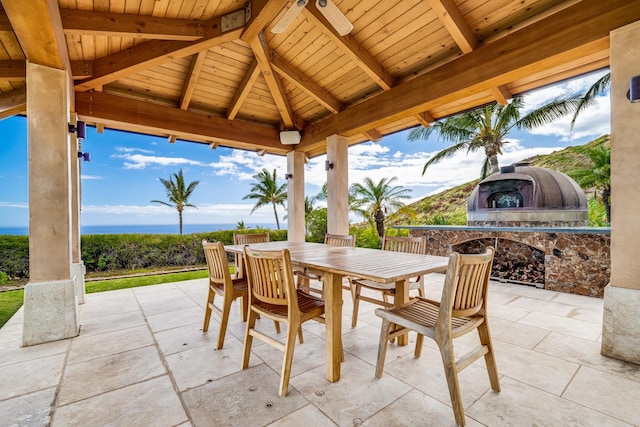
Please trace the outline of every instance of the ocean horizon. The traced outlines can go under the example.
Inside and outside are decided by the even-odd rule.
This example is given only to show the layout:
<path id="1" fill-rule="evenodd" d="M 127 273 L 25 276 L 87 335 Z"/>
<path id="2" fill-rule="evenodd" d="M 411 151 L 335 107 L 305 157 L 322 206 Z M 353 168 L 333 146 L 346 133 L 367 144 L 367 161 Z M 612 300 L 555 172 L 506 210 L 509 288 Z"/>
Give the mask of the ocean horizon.
<path id="1" fill-rule="evenodd" d="M 140 225 L 93 225 L 81 226 L 81 234 L 179 234 L 179 224 L 142 224 Z M 183 224 L 183 234 L 210 232 L 222 230 L 232 230 L 237 228 L 237 224 L 230 224 Z M 28 235 L 28 227 L 0 227 L 0 235 Z M 246 224 L 244 228 L 249 229 L 261 228 L 273 230 L 277 229 L 275 224 Z"/>

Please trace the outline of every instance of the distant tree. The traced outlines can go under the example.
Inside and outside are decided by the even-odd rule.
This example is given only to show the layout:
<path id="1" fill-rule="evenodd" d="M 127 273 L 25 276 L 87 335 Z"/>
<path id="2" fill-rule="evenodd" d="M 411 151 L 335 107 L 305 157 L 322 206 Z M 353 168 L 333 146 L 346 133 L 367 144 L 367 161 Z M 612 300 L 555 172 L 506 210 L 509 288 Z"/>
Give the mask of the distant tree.
<path id="1" fill-rule="evenodd" d="M 198 208 L 194 205 L 187 202 L 200 181 L 194 181 L 186 185 L 184 179 L 182 169 L 177 174 L 173 174 L 168 181 L 160 177 L 159 179 L 165 188 L 165 189 L 168 202 L 157 200 L 152 200 L 151 203 L 159 203 L 169 207 L 175 208 L 178 212 L 179 218 L 179 231 L 182 236 L 183 232 L 183 210 L 187 207 L 191 207 Z"/>
<path id="2" fill-rule="evenodd" d="M 426 140 L 435 131 L 443 140 L 454 144 L 440 151 L 427 161 L 423 169 L 423 175 L 430 166 L 463 151 L 469 152 L 484 151 L 485 157 L 481 172 L 482 178 L 499 171 L 498 155 L 502 153 L 503 146 L 510 141 L 504 140 L 512 130 L 530 130 L 553 121 L 574 111 L 582 99 L 579 95 L 575 94 L 565 97 L 559 97 L 547 104 L 523 116 L 522 111 L 525 105 L 523 97 L 515 97 L 508 105 L 493 104 L 458 114 L 452 116 L 429 127 L 418 127 L 411 130 L 407 137 L 409 141 Z"/>
<path id="3" fill-rule="evenodd" d="M 246 228 L 245 224 L 243 220 L 237 222 L 236 227 L 237 230 L 245 230 Z"/>
<path id="4" fill-rule="evenodd" d="M 610 157 L 610 147 L 600 146 L 592 148 L 585 153 L 591 161 L 592 167 L 576 169 L 567 173 L 580 185 L 584 188 L 594 188 L 596 191 L 596 198 L 600 198 L 605 208 L 606 220 L 610 224 L 611 218 L 611 208 L 610 204 L 611 186 L 611 180 L 610 176 L 611 172 Z"/>
<path id="5" fill-rule="evenodd" d="M 400 200 L 409 198 L 408 193 L 412 190 L 397 186 L 391 186 L 397 179 L 397 177 L 389 178 L 383 178 L 376 184 L 371 178 L 365 177 L 363 184 L 357 183 L 352 185 L 350 192 L 353 196 L 356 203 L 357 209 L 366 218 L 375 225 L 379 236 L 384 237 L 384 226 L 385 216 L 390 209 L 395 210 L 403 207 L 406 205 Z"/>
<path id="6" fill-rule="evenodd" d="M 252 185 L 249 193 L 241 199 L 249 199 L 257 201 L 250 214 L 259 208 L 269 204 L 273 206 L 277 229 L 280 230 L 279 220 L 276 207 L 280 205 L 284 207 L 284 203 L 287 199 L 287 187 L 286 183 L 279 185 L 276 174 L 276 168 L 271 175 L 265 167 L 258 173 L 252 177 L 256 180 Z"/>

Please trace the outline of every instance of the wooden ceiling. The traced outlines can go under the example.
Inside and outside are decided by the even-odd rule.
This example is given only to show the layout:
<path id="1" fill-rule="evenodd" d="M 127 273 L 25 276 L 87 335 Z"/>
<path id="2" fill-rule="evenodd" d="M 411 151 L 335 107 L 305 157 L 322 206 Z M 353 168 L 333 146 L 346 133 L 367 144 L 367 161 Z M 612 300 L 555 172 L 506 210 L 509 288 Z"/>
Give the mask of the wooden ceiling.
<path id="1" fill-rule="evenodd" d="M 75 88 L 75 110 L 81 119 L 96 126 L 166 136 L 171 143 L 178 139 L 278 154 L 300 149 L 310 157 L 325 153 L 325 137 L 334 134 L 344 135 L 352 145 L 366 140 L 378 141 L 385 135 L 491 102 L 504 103 L 516 94 L 609 66 L 609 31 L 640 19 L 640 1 L 620 0 L 333 0 L 355 28 L 350 34 L 340 37 L 311 0 L 285 32 L 275 35 L 270 29 L 295 0 L 3 0 L 0 16 L 0 118 L 25 113 L 25 61 L 71 71 Z M 303 138 L 298 146 L 281 145 L 279 130 L 299 129 Z"/>

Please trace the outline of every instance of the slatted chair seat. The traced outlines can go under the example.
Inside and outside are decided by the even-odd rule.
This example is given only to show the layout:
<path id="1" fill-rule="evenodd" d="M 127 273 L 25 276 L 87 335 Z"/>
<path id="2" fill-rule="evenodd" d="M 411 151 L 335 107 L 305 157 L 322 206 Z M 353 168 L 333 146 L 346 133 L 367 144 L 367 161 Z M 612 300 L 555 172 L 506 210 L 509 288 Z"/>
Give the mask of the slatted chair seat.
<path id="1" fill-rule="evenodd" d="M 483 355 L 491 387 L 496 393 L 501 390 L 487 318 L 487 303 L 488 287 L 494 253 L 494 249 L 490 247 L 482 254 L 465 255 L 451 253 L 440 303 L 421 297 L 414 298 L 402 306 L 380 309 L 376 309 L 375 314 L 382 318 L 382 323 L 375 375 L 379 379 L 383 373 L 388 342 L 410 330 L 417 331 L 415 357 L 421 357 L 424 336 L 433 339 L 439 347 L 443 363 L 456 423 L 461 426 L 465 425 L 464 411 L 457 374 Z M 455 357 L 453 340 L 477 329 L 480 345 L 460 358 Z"/>
<path id="2" fill-rule="evenodd" d="M 385 307 L 390 307 L 394 305 L 388 301 L 388 297 L 395 297 L 395 283 L 381 283 L 365 279 L 354 278 L 350 280 L 351 284 L 353 301 L 352 327 L 356 327 L 358 318 L 359 304 L 361 300 Z M 382 250 L 420 254 L 426 253 L 426 237 L 412 237 L 384 236 L 382 243 Z M 424 286 L 422 277 L 410 278 L 409 285 L 409 290 L 418 290 L 418 295 L 424 296 Z M 362 294 L 362 287 L 383 293 L 381 299 L 370 297 Z"/>

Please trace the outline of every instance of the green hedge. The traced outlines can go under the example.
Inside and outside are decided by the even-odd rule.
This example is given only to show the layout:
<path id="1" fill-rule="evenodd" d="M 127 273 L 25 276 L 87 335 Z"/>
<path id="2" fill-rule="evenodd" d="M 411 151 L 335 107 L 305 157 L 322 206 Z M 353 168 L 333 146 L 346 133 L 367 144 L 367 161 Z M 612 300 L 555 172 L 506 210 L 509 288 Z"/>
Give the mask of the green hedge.
<path id="1" fill-rule="evenodd" d="M 202 265 L 206 263 L 201 244 L 202 240 L 221 241 L 227 244 L 233 244 L 233 234 L 239 230 L 223 230 L 214 232 L 189 234 L 185 235 L 159 234 L 104 234 L 85 235 L 81 236 L 82 259 L 88 272 L 112 271 Z M 11 279 L 28 278 L 29 266 L 28 236 L 6 236 L 0 236 L 0 277 L 4 273 Z M 257 230 L 245 230 L 241 232 L 260 232 L 269 231 L 271 241 L 287 240 L 287 231 Z"/>

